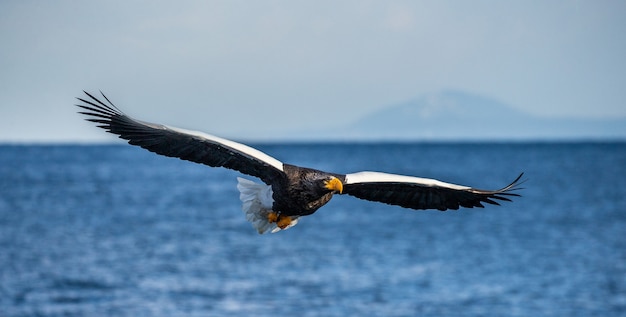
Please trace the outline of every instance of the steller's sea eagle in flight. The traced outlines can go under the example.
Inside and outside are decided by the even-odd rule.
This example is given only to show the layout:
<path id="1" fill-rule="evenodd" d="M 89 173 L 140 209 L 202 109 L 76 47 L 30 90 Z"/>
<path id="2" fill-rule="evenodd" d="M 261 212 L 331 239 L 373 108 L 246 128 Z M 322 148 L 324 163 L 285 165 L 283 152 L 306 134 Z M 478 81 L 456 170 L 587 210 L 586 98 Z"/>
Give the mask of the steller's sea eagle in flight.
<path id="1" fill-rule="evenodd" d="M 136 120 L 122 113 L 102 92 L 105 102 L 84 91 L 89 98 L 76 98 L 83 103 L 76 106 L 85 109 L 79 113 L 89 116 L 86 120 L 97 123 L 99 127 L 124 139 L 130 144 L 139 146 L 157 154 L 178 158 L 215 167 L 225 167 L 260 179 L 266 184 L 260 184 L 238 177 L 238 188 L 246 217 L 260 233 L 281 231 L 296 224 L 299 217 L 312 214 L 328 202 L 334 194 L 346 194 L 362 199 L 413 209 L 435 209 L 443 211 L 450 209 L 483 207 L 483 203 L 499 205 L 498 201 L 511 201 L 508 197 L 520 195 L 512 192 L 518 188 L 523 172 L 509 185 L 497 190 L 484 190 L 447 183 L 432 179 L 368 171 L 347 174 L 331 173 L 284 163 L 258 150 L 242 144 L 204 133 Z"/>

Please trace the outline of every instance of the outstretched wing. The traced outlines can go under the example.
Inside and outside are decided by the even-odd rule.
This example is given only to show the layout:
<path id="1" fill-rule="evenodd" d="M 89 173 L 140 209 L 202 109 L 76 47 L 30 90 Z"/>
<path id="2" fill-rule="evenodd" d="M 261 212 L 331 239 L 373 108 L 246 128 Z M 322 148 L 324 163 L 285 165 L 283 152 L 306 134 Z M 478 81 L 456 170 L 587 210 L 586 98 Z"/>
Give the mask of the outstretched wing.
<path id="1" fill-rule="evenodd" d="M 452 209 L 457 210 L 460 206 L 469 208 L 478 207 L 482 208 L 484 203 L 499 205 L 498 201 L 510 201 L 509 196 L 521 196 L 510 191 L 518 189 L 523 172 L 511 184 L 499 190 L 484 190 L 442 182 L 437 180 L 376 172 L 361 172 L 346 175 L 343 187 L 343 193 L 362 199 L 400 206 L 413 209 L 434 209 L 443 210 Z"/>
<path id="2" fill-rule="evenodd" d="M 223 167 L 239 171 L 245 174 L 257 177 L 269 184 L 283 173 L 283 163 L 258 150 L 242 144 L 200 132 L 192 131 L 136 120 L 126 115 L 113 105 L 103 93 L 106 103 L 85 92 L 89 99 L 78 98 L 83 104 L 76 105 L 86 110 L 79 113 L 89 116 L 86 120 L 97 123 L 99 127 L 117 135 L 121 138 L 127 140 L 129 144 L 136 145 L 161 155 L 178 158 L 215 167 Z"/>

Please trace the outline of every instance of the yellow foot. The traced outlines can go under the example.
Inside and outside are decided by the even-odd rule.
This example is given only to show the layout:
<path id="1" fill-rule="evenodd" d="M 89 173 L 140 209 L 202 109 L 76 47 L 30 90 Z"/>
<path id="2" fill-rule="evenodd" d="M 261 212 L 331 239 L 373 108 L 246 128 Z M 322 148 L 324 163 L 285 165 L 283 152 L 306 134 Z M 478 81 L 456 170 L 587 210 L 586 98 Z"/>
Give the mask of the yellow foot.
<path id="1" fill-rule="evenodd" d="M 269 223 L 274 223 L 278 221 L 278 213 L 274 212 L 269 212 L 267 216 L 267 219 Z"/>
<path id="2" fill-rule="evenodd" d="M 284 229 L 288 227 L 292 222 L 292 221 L 291 217 L 287 216 L 281 216 L 279 220 L 278 218 L 277 225 L 280 229 Z"/>

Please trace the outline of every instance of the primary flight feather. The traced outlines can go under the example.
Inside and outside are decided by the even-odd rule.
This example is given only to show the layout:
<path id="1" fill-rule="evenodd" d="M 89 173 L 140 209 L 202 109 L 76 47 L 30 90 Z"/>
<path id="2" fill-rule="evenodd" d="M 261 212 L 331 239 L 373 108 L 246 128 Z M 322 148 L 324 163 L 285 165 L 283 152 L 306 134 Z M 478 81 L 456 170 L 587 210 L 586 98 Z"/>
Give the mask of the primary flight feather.
<path id="1" fill-rule="evenodd" d="M 442 182 L 437 180 L 378 172 L 362 172 L 346 174 L 331 173 L 284 163 L 252 147 L 204 133 L 136 120 L 124 114 L 103 94 L 101 100 L 86 92 L 87 98 L 76 98 L 83 103 L 76 105 L 83 109 L 80 113 L 89 117 L 85 120 L 97 123 L 99 127 L 124 139 L 130 144 L 139 146 L 157 154 L 178 158 L 214 167 L 225 167 L 260 179 L 266 184 L 258 184 L 238 177 L 238 188 L 246 217 L 260 233 L 280 231 L 296 224 L 299 217 L 312 214 L 329 201 L 334 194 L 346 194 L 362 199 L 413 209 L 436 209 L 444 211 L 450 209 L 483 207 L 483 203 L 499 205 L 498 201 L 510 201 L 510 196 L 520 196 L 513 192 L 520 183 L 523 172 L 509 185 L 497 190 L 484 190 Z"/>

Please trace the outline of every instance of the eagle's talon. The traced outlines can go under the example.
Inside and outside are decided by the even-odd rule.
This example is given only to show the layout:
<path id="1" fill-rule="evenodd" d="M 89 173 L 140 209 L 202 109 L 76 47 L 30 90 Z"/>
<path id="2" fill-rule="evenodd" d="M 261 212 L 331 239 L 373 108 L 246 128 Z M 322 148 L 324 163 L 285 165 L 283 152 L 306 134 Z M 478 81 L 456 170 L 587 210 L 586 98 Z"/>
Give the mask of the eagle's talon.
<path id="1" fill-rule="evenodd" d="M 267 219 L 269 223 L 275 223 L 277 222 L 279 217 L 278 213 L 274 212 L 269 212 L 267 216 Z"/>
<path id="2" fill-rule="evenodd" d="M 284 229 L 288 227 L 292 222 L 292 218 L 289 216 L 281 216 L 277 222 L 277 226 L 281 229 Z"/>

